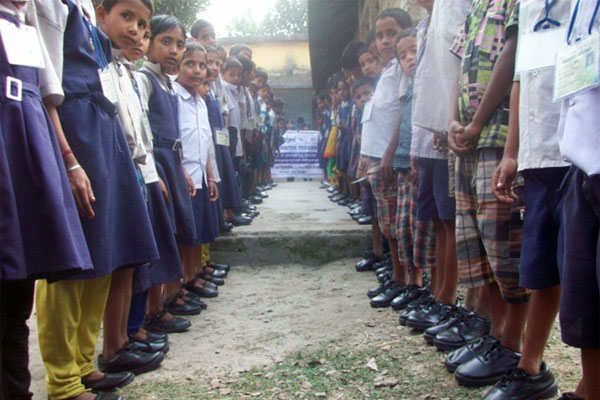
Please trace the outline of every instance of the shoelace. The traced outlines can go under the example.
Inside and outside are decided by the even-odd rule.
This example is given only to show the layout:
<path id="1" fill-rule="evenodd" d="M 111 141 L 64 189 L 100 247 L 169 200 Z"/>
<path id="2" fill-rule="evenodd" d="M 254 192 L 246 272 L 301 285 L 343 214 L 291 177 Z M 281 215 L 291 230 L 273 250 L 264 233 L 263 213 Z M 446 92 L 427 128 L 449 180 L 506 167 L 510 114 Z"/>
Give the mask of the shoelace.
<path id="1" fill-rule="evenodd" d="M 510 382 L 513 381 L 519 381 L 524 379 L 528 377 L 529 376 L 523 369 L 519 368 L 511 368 L 501 379 L 498 383 L 498 386 L 503 387 L 507 387 Z"/>

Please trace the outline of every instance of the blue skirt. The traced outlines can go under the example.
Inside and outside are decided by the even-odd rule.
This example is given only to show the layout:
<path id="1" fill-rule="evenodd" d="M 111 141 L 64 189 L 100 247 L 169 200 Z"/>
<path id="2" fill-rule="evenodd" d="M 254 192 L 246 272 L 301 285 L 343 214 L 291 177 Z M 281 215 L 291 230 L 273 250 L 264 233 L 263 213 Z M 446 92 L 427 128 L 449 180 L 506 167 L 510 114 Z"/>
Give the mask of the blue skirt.
<path id="1" fill-rule="evenodd" d="M 183 275 L 180 258 L 168 210 L 158 181 L 147 185 L 148 200 L 147 205 L 156 243 L 159 250 L 160 260 L 152 262 L 146 266 L 136 268 L 134 275 L 133 288 L 133 293 L 140 293 L 156 285 L 168 283 L 181 279 Z"/>
<path id="2" fill-rule="evenodd" d="M 343 130 L 338 138 L 338 148 L 336 156 L 336 167 L 339 171 L 346 174 L 349 166 L 352 148 L 352 143 L 353 135 L 347 130 Z"/>
<path id="3" fill-rule="evenodd" d="M 55 280 L 76 274 L 93 268 L 90 256 L 53 128 L 41 100 L 37 87 L 24 80 L 21 102 L 6 99 L 4 83 L 6 77 L 0 74 L 0 162 L 0 280 L 19 280 L 29 278 Z"/>
<path id="4" fill-rule="evenodd" d="M 176 239 L 178 243 L 182 244 L 196 240 L 197 233 L 193 221 L 193 211 L 192 202 L 183 170 L 180 153 L 169 148 L 155 146 L 154 151 L 157 167 L 160 165 L 162 175 L 161 177 L 168 188 L 170 200 L 170 204 L 172 208 L 171 215 Z"/>
<path id="5" fill-rule="evenodd" d="M 58 111 L 66 137 L 75 155 L 89 178 L 96 200 L 92 205 L 96 216 L 91 219 L 80 219 L 95 269 L 77 276 L 78 279 L 90 279 L 104 276 L 119 268 L 137 265 L 157 260 L 159 256 L 146 206 L 122 128 L 114 107 L 102 94 L 93 92 L 77 95 L 68 95 Z"/>
<path id="6" fill-rule="evenodd" d="M 226 209 L 232 209 L 241 207 L 241 200 L 240 189 L 238 184 L 237 177 L 229 149 L 227 146 L 215 145 L 215 150 L 216 160 L 221 180 L 219 188 L 219 197 L 222 203 L 222 207 Z"/>
<path id="7" fill-rule="evenodd" d="M 194 214 L 193 219 L 198 236 L 195 240 L 179 243 L 187 246 L 197 246 L 203 244 L 208 244 L 214 242 L 219 232 L 219 224 L 217 214 L 217 207 L 216 202 L 211 202 L 208 187 L 204 187 L 201 189 L 197 189 L 196 194 L 192 199 L 193 209 Z"/>

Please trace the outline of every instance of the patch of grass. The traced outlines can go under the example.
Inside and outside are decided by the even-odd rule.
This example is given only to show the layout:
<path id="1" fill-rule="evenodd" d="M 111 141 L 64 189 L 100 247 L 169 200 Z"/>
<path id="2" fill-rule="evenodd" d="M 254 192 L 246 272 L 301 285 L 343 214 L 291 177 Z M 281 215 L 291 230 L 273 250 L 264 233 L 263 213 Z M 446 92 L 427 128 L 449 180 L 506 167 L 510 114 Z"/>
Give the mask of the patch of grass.
<path id="1" fill-rule="evenodd" d="M 356 348 L 340 347 L 333 342 L 310 350 L 291 354 L 278 364 L 265 368 L 256 368 L 235 376 L 224 376 L 209 382 L 201 378 L 175 381 L 159 380 L 150 384 L 131 385 L 122 392 L 126 399 L 244 399 L 249 398 L 272 399 L 318 399 L 322 398 L 337 399 L 418 399 L 437 398 L 460 399 L 480 399 L 485 389 L 476 390 L 459 387 L 451 374 L 447 373 L 440 361 L 444 355 L 431 350 L 422 351 L 417 349 L 407 352 L 405 346 L 382 346 L 370 345 Z M 375 382 L 386 378 L 398 382 L 392 387 L 375 388 Z M 374 358 L 378 372 L 368 368 L 366 363 Z"/>

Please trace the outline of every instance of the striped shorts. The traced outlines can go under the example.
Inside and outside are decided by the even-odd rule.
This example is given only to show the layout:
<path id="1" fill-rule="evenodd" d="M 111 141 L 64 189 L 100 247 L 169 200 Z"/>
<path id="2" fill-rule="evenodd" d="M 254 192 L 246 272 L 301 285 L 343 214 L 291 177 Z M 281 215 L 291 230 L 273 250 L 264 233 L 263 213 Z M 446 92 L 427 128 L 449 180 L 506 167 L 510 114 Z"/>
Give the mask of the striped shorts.
<path id="1" fill-rule="evenodd" d="M 456 200 L 456 241 L 459 279 L 462 284 L 468 287 L 476 287 L 485 285 L 496 281 L 505 302 L 516 304 L 526 302 L 529 297 L 529 292 L 519 286 L 519 267 L 522 233 L 522 224 L 521 213 L 523 209 L 522 194 L 522 179 L 517 179 L 514 189 L 520 199 L 511 206 L 497 201 L 492 191 L 492 177 L 503 155 L 503 148 L 483 148 L 463 157 L 457 157 L 455 194 Z"/>
<path id="2" fill-rule="evenodd" d="M 433 220 L 420 220 L 416 219 L 418 191 L 418 176 L 416 172 L 412 175 L 406 170 L 400 170 L 397 174 L 397 217 L 395 226 L 398 245 L 398 250 L 400 263 L 410 269 L 415 268 L 430 268 L 435 266 L 435 233 Z"/>

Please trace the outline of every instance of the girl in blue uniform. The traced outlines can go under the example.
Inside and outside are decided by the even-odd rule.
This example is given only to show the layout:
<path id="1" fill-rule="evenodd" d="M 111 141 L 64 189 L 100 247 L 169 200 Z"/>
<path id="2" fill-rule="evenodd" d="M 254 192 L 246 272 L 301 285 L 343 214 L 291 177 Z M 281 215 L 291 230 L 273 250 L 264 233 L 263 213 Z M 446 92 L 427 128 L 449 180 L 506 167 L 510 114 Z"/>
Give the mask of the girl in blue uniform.
<path id="1" fill-rule="evenodd" d="M 181 143 L 177 99 L 174 93 L 171 78 L 166 74 L 176 74 L 185 46 L 186 33 L 182 23 L 173 16 L 153 16 L 151 27 L 150 47 L 148 53 L 148 61 L 142 66 L 139 82 L 144 105 L 147 110 L 153 135 L 154 153 L 159 173 L 163 178 L 169 193 L 173 224 L 178 244 L 185 242 L 196 240 L 197 234 L 193 217 L 192 198 L 196 193 L 195 186 L 182 164 Z M 200 279 L 196 279 L 191 286 L 197 294 L 206 297 L 214 297 L 218 294 L 215 286 Z M 166 287 L 165 298 L 171 298 L 180 292 L 180 282 L 176 281 Z"/>
<path id="2" fill-rule="evenodd" d="M 90 2 L 67 0 L 63 2 L 55 0 L 54 9 L 66 11 L 66 25 L 58 37 L 42 35 L 48 43 L 62 42 L 64 58 L 53 57 L 54 71 L 62 71 L 62 85 L 65 95 L 64 102 L 57 108 L 49 108 L 81 218 L 82 225 L 94 267 L 93 271 L 78 275 L 77 279 L 52 283 L 43 280 L 37 284 L 36 302 L 40 349 L 47 373 L 47 391 L 50 399 L 61 398 L 91 399 L 95 397 L 85 391 L 106 384 L 107 377 L 94 369 L 93 358 L 105 308 L 112 272 L 116 269 L 133 266 L 158 259 L 158 255 L 142 193 L 114 104 L 114 91 L 110 87 L 110 79 L 105 70 L 112 58 L 109 39 L 92 25 L 93 7 Z M 108 379 L 114 387 L 130 382 L 133 377 L 131 373 L 123 373 Z"/>
<path id="3" fill-rule="evenodd" d="M 0 399 L 30 399 L 32 395 L 29 391 L 31 378 L 28 367 L 28 329 L 26 321 L 32 312 L 34 293 L 34 280 L 42 278 L 52 281 L 92 269 L 92 264 L 78 216 L 54 130 L 41 98 L 62 97 L 62 90 L 40 92 L 40 71 L 45 80 L 51 79 L 40 66 L 26 63 L 12 64 L 8 61 L 9 51 L 3 43 L 10 38 L 2 32 L 0 38 L 0 208 L 0 351 Z M 24 29 L 24 14 L 27 4 L 2 0 L 0 4 L 0 19 L 19 32 Z M 42 62 L 50 63 L 44 47 Z M 40 46 L 36 43 L 21 43 L 30 46 Z"/>

